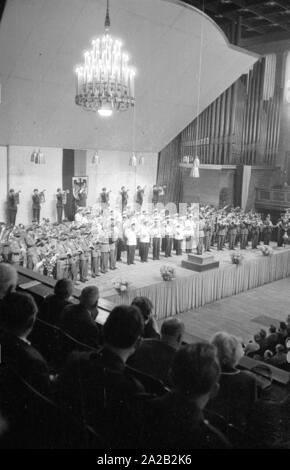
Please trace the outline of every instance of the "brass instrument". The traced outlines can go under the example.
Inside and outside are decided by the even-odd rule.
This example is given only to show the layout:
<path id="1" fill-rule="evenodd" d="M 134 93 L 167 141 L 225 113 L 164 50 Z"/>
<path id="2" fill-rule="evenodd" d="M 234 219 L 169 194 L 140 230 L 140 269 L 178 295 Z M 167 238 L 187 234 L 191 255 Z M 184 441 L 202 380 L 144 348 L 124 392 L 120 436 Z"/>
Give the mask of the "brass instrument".
<path id="1" fill-rule="evenodd" d="M 40 203 L 44 203 L 45 201 L 45 194 L 44 194 L 46 190 L 44 190 L 39 193 Z"/>

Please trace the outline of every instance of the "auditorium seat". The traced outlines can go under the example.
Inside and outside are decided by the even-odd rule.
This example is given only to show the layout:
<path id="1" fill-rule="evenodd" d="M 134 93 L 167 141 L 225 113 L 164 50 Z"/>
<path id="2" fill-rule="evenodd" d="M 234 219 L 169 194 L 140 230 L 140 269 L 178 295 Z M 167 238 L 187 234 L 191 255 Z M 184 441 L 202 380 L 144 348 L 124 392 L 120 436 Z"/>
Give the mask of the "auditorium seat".
<path id="1" fill-rule="evenodd" d="M 69 354 L 74 351 L 92 351 L 95 349 L 83 343 L 74 338 L 55 325 L 50 324 L 38 318 L 37 318 L 32 332 L 29 337 L 29 339 L 34 347 L 40 352 L 47 361 L 50 367 L 52 373 L 58 372 L 65 362 Z"/>
<path id="2" fill-rule="evenodd" d="M 86 426 L 79 422 L 63 408 L 58 406 L 50 399 L 44 396 L 28 384 L 25 380 L 9 367 L 2 363 L 0 367 L 0 412 L 7 424 L 7 429 L 0 437 L 0 449 L 34 449 L 38 448 L 47 449 L 99 449 L 104 447 L 104 442 L 90 427 Z"/>

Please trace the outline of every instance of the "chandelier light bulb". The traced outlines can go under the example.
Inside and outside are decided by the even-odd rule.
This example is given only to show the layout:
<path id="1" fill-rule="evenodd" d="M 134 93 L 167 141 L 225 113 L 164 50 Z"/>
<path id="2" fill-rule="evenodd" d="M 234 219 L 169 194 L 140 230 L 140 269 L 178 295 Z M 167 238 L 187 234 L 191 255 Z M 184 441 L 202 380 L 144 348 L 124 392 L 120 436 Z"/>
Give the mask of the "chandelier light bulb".
<path id="1" fill-rule="evenodd" d="M 105 104 L 99 109 L 98 110 L 98 114 L 103 117 L 109 117 L 113 114 L 113 110 L 111 106 L 109 104 Z"/>

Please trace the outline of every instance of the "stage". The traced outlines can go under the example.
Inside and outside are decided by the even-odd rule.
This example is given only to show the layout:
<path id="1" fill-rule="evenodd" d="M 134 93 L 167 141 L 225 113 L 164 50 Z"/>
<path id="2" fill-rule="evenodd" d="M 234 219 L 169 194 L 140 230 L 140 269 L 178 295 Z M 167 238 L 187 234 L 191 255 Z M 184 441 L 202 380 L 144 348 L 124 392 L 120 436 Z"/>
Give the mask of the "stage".
<path id="1" fill-rule="evenodd" d="M 130 303 L 135 296 L 146 296 L 153 302 L 156 318 L 161 319 L 181 313 L 204 305 L 263 285 L 290 276 L 290 246 L 285 248 L 278 248 L 272 243 L 273 254 L 267 257 L 262 255 L 261 250 L 252 250 L 249 246 L 248 250 L 242 250 L 243 258 L 241 265 L 233 265 L 231 259 L 231 252 L 227 248 L 223 251 L 218 251 L 214 248 L 211 253 L 220 264 L 219 268 L 199 273 L 181 267 L 181 261 L 187 259 L 187 255 L 178 256 L 174 255 L 170 258 L 164 258 L 162 254 L 159 261 L 153 261 L 150 253 L 148 263 L 141 263 L 136 256 L 135 265 L 128 266 L 125 261 L 127 253 L 123 253 L 123 261 L 117 263 L 118 269 L 111 271 L 85 283 L 81 286 L 96 284 L 100 290 L 101 297 L 116 304 L 125 303 Z M 113 279 L 122 279 L 130 282 L 130 291 L 121 297 L 117 294 L 112 285 Z M 160 268 L 164 265 L 169 265 L 174 267 L 176 271 L 176 279 L 171 281 L 163 281 L 160 274 Z"/>

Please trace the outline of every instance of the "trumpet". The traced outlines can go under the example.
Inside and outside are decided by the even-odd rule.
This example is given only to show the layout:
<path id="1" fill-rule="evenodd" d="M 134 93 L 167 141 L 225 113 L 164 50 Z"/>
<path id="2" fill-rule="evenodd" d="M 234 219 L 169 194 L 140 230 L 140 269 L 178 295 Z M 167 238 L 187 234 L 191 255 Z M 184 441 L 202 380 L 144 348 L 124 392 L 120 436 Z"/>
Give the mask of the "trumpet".
<path id="1" fill-rule="evenodd" d="M 45 189 L 39 193 L 40 201 L 40 203 L 44 203 L 45 201 L 45 194 L 44 194 L 46 190 Z"/>

